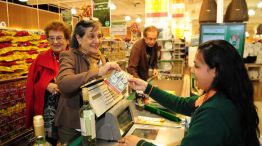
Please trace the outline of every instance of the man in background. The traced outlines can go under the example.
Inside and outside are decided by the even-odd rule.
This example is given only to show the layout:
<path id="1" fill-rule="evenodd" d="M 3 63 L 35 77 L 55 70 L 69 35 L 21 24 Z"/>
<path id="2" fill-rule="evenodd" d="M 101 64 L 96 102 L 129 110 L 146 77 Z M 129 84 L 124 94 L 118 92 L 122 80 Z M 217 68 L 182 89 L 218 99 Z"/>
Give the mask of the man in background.
<path id="1" fill-rule="evenodd" d="M 149 26 L 144 29 L 143 34 L 143 38 L 135 42 L 135 43 L 132 47 L 132 49 L 130 55 L 127 71 L 135 77 L 140 78 L 146 81 L 149 77 L 148 73 L 150 66 L 153 70 L 153 76 L 157 76 L 158 73 L 157 68 L 157 57 L 158 49 L 157 38 L 159 33 L 157 28 L 154 26 Z"/>

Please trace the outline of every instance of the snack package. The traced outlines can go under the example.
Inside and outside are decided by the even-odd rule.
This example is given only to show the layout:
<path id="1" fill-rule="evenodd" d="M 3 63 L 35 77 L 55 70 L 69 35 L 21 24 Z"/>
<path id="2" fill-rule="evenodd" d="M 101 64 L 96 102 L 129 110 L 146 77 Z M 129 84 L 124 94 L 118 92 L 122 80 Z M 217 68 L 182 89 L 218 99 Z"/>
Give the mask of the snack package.
<path id="1" fill-rule="evenodd" d="M 123 90 L 126 89 L 127 85 L 128 87 L 128 79 L 131 75 L 126 72 L 125 72 L 121 70 L 122 71 L 114 71 L 110 77 L 105 80 L 105 83 L 109 85 L 107 86 L 109 86 L 115 91 L 118 93 L 122 93 Z"/>

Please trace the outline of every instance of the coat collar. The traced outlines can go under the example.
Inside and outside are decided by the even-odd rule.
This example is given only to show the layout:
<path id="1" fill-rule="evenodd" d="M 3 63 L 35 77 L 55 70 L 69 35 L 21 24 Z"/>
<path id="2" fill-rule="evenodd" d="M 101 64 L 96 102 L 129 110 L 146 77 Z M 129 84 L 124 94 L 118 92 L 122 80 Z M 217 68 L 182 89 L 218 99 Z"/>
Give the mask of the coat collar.
<path id="1" fill-rule="evenodd" d="M 82 57 L 88 62 L 89 62 L 88 59 L 88 58 L 92 58 L 96 60 L 102 59 L 101 58 L 102 53 L 100 51 L 99 50 L 97 54 L 89 55 L 87 55 L 83 53 L 80 51 L 78 50 L 80 49 L 72 49 L 72 51 L 76 54 L 80 55 Z"/>
<path id="2" fill-rule="evenodd" d="M 44 53 L 39 55 L 38 64 L 47 68 L 49 68 L 55 70 L 56 70 L 58 66 L 57 65 L 57 61 L 55 57 L 54 55 L 53 57 L 53 51 L 51 48 L 45 52 Z"/>

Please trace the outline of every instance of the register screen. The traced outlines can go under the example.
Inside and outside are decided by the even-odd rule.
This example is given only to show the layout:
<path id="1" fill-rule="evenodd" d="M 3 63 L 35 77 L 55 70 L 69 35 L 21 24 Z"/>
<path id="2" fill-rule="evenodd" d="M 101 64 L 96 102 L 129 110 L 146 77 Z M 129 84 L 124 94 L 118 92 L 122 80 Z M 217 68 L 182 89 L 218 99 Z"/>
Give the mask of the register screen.
<path id="1" fill-rule="evenodd" d="M 118 121 L 121 131 L 121 136 L 122 136 L 127 133 L 130 128 L 132 127 L 133 123 L 132 117 L 129 107 L 127 107 L 124 111 L 117 116 Z"/>

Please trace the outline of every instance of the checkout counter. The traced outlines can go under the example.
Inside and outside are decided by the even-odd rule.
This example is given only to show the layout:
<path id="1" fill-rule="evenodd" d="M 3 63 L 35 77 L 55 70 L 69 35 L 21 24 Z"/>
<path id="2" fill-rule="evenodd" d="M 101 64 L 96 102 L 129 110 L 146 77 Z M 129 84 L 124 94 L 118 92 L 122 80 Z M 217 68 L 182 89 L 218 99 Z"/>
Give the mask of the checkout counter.
<path id="1" fill-rule="evenodd" d="M 166 146 L 175 146 L 180 144 L 180 142 L 184 135 L 184 127 L 179 123 L 171 121 L 167 119 L 160 125 L 142 124 L 135 123 L 134 120 L 135 117 L 142 116 L 154 118 L 164 118 L 160 116 L 152 113 L 146 110 L 137 109 L 134 101 L 129 99 L 130 95 L 128 98 L 123 96 L 122 94 L 118 94 L 121 96 L 115 96 L 114 101 L 110 103 L 110 105 L 101 102 L 107 99 L 104 95 L 100 95 L 98 98 L 97 93 L 106 93 L 106 91 L 98 92 L 96 90 L 107 89 L 102 81 L 97 83 L 92 83 L 90 87 L 86 86 L 89 90 L 90 96 L 89 94 L 90 103 L 94 110 L 96 114 L 97 118 L 96 124 L 96 128 L 97 146 L 118 146 L 117 140 L 126 135 L 136 135 L 148 141 L 152 142 L 157 145 Z M 176 95 L 186 94 L 182 96 L 189 96 L 189 81 L 188 76 L 182 80 L 154 80 L 151 82 L 153 85 L 165 90 L 175 91 Z M 81 146 L 81 135 L 72 140 L 69 146 Z M 97 100 L 100 98 L 105 98 L 104 100 Z M 92 89 L 95 93 L 97 94 L 92 94 Z"/>

